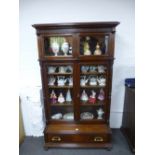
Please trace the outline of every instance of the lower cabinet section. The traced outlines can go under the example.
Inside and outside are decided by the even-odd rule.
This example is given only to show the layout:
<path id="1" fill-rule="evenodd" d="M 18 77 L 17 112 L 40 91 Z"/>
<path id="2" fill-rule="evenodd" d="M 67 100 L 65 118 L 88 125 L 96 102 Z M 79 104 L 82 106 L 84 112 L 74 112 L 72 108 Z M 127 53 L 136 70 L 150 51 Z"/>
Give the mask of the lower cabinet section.
<path id="1" fill-rule="evenodd" d="M 110 128 L 106 125 L 96 125 L 98 124 L 92 125 L 78 125 L 80 124 L 74 125 L 60 125 L 56 124 L 58 125 L 48 125 L 45 130 L 44 135 L 45 133 L 45 147 L 103 147 L 110 148 L 111 146 L 111 132 Z"/>

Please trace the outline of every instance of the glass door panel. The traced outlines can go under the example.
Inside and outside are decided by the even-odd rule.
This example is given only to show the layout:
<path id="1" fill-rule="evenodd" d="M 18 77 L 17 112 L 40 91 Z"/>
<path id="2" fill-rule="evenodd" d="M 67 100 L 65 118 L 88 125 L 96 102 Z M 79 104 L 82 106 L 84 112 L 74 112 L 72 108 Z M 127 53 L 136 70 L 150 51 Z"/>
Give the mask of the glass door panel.
<path id="1" fill-rule="evenodd" d="M 109 39 L 109 35 L 108 34 L 105 34 L 101 35 L 90 35 L 80 36 L 80 55 L 83 56 L 103 56 L 108 54 Z"/>
<path id="2" fill-rule="evenodd" d="M 73 88 L 73 64 L 56 64 L 52 65 L 48 65 L 47 69 L 48 83 L 48 87 L 49 103 L 51 107 L 51 119 L 54 120 L 65 120 L 69 121 L 74 120 L 74 112 L 73 114 L 74 108 L 73 109 L 74 105 L 73 99 L 74 95 Z"/>
<path id="3" fill-rule="evenodd" d="M 73 39 L 73 37 L 71 36 L 45 36 L 44 39 L 44 55 L 46 56 L 61 57 L 68 57 L 72 56 Z"/>
<path id="4" fill-rule="evenodd" d="M 105 104 L 106 94 L 107 76 L 107 69 L 106 65 L 100 64 L 102 65 L 86 64 L 82 64 L 84 65 L 80 65 L 80 119 L 83 120 L 104 120 Z"/>

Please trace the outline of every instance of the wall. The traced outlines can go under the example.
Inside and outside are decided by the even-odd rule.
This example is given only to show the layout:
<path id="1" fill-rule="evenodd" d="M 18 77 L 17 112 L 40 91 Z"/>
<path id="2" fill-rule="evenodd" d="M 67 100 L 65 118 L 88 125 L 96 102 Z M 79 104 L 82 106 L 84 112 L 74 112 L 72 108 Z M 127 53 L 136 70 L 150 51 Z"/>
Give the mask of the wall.
<path id="1" fill-rule="evenodd" d="M 33 105 L 33 101 L 27 100 L 28 98 L 33 96 L 33 89 L 40 88 L 41 84 L 40 74 L 37 51 L 37 44 L 35 31 L 30 25 L 37 23 L 44 23 L 67 22 L 76 22 L 99 21 L 120 21 L 121 24 L 117 27 L 116 41 L 115 52 L 115 58 L 113 78 L 112 95 L 112 99 L 110 120 L 110 124 L 112 128 L 119 128 L 121 124 L 122 119 L 122 115 L 124 96 L 124 79 L 128 77 L 134 77 L 134 0 L 77 0 L 45 0 L 20 0 L 20 87 L 20 93 L 22 101 L 22 108 L 24 116 L 24 124 L 26 131 L 26 135 L 33 135 L 31 127 L 30 128 L 31 120 L 29 116 L 28 118 L 28 113 L 31 113 L 31 106 L 28 105 Z"/>

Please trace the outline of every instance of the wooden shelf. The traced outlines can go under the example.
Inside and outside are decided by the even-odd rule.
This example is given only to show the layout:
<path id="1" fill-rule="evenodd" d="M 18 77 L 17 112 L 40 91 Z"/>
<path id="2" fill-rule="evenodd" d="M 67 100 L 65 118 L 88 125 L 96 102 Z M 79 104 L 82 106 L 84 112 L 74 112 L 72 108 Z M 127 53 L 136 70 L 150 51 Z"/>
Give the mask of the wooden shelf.
<path id="1" fill-rule="evenodd" d="M 84 75 L 102 75 L 106 73 L 104 72 L 105 73 L 94 72 L 90 72 L 82 73 L 82 72 L 79 74 Z"/>
<path id="2" fill-rule="evenodd" d="M 60 107 L 63 106 L 68 107 L 69 106 L 73 106 L 73 102 L 63 102 L 65 103 L 60 104 L 62 103 L 58 103 L 52 104 L 51 102 L 51 106 L 57 107 L 56 106 Z"/>
<path id="3" fill-rule="evenodd" d="M 81 106 L 104 106 L 103 101 L 97 101 L 97 102 L 93 104 L 88 102 L 82 102 L 81 100 L 80 105 Z"/>
<path id="4" fill-rule="evenodd" d="M 107 86 L 93 85 L 95 86 L 91 85 L 86 85 L 84 86 L 79 86 L 82 88 L 103 88 Z"/>
<path id="5" fill-rule="evenodd" d="M 56 75 L 58 76 L 65 75 L 63 76 L 68 75 L 72 75 L 74 73 L 51 73 L 47 75 L 52 76 Z"/>
<path id="6" fill-rule="evenodd" d="M 52 86 L 48 85 L 49 88 L 54 88 L 52 89 L 57 88 L 63 88 L 61 89 L 65 88 L 65 89 L 69 88 L 73 88 L 73 86 L 66 86 L 68 85 L 60 86 L 56 85 Z"/>

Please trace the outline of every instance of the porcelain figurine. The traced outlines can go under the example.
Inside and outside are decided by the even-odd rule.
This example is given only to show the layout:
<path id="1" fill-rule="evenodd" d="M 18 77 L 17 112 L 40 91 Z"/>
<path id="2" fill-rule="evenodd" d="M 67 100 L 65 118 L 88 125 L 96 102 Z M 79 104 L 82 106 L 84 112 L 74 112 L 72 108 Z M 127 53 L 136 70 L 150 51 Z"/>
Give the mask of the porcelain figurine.
<path id="1" fill-rule="evenodd" d="M 60 103 L 64 103 L 65 101 L 65 99 L 62 93 L 60 93 L 58 99 L 59 104 Z"/>
<path id="2" fill-rule="evenodd" d="M 86 92 L 85 91 L 84 89 L 80 98 L 82 100 L 80 101 L 87 102 L 88 100 L 88 96 Z"/>
<path id="3" fill-rule="evenodd" d="M 73 71 L 73 70 L 72 66 L 66 66 L 66 70 L 64 70 L 68 73 L 72 73 Z"/>
<path id="4" fill-rule="evenodd" d="M 97 43 L 96 48 L 94 52 L 94 55 L 101 55 L 102 53 L 101 49 L 100 48 L 99 43 Z"/>
<path id="5" fill-rule="evenodd" d="M 98 100 L 103 101 L 105 98 L 105 94 L 103 90 L 104 89 L 100 89 L 100 92 L 98 96 Z"/>
<path id="6" fill-rule="evenodd" d="M 71 102 L 72 101 L 71 94 L 70 90 L 68 89 L 66 96 L 66 102 Z"/>
<path id="7" fill-rule="evenodd" d="M 89 68 L 89 66 L 82 66 L 81 68 L 81 72 L 84 73 L 88 72 Z"/>
<path id="8" fill-rule="evenodd" d="M 64 86 L 67 80 L 67 78 L 66 80 L 64 76 L 57 76 L 57 80 L 58 86 Z"/>
<path id="9" fill-rule="evenodd" d="M 90 66 L 89 71 L 90 72 L 96 72 L 97 67 L 95 66 Z"/>
<path id="10" fill-rule="evenodd" d="M 92 76 L 89 80 L 89 84 L 94 86 L 97 85 L 97 78 L 93 77 Z"/>
<path id="11" fill-rule="evenodd" d="M 50 99 L 52 104 L 56 104 L 57 102 L 57 97 L 53 89 L 50 95 Z"/>
<path id="12" fill-rule="evenodd" d="M 101 73 L 105 73 L 105 67 L 102 65 L 98 65 L 97 68 L 98 68 L 98 72 Z"/>
<path id="13" fill-rule="evenodd" d="M 66 40 L 66 38 L 62 44 L 61 48 L 65 56 L 67 56 L 67 54 L 69 50 L 69 44 Z"/>
<path id="14" fill-rule="evenodd" d="M 59 44 L 55 41 L 51 43 L 52 42 L 50 42 L 52 50 L 54 54 L 54 56 L 58 56 L 59 48 Z"/>
<path id="15" fill-rule="evenodd" d="M 80 84 L 81 86 L 85 86 L 87 83 L 89 79 L 87 78 L 86 80 L 86 76 L 83 76 L 80 80 Z"/>
<path id="16" fill-rule="evenodd" d="M 66 73 L 66 67 L 64 66 L 60 66 L 59 69 L 59 73 Z"/>
<path id="17" fill-rule="evenodd" d="M 92 93 L 89 98 L 89 103 L 90 103 L 94 104 L 96 101 L 96 93 L 93 89 L 92 92 Z"/>
<path id="18" fill-rule="evenodd" d="M 99 76 L 101 77 L 97 78 L 97 80 L 100 86 L 105 86 L 106 84 L 106 80 L 103 76 Z"/>
<path id="19" fill-rule="evenodd" d="M 74 78 L 70 77 L 69 76 L 68 81 L 69 86 L 73 86 L 73 79 Z"/>
<path id="20" fill-rule="evenodd" d="M 48 85 L 53 86 L 56 80 L 53 75 L 52 77 L 50 77 Z"/>
<path id="21" fill-rule="evenodd" d="M 69 54 L 72 54 L 72 47 L 70 45 L 69 50 Z"/>
<path id="22" fill-rule="evenodd" d="M 89 48 L 90 48 L 88 42 L 85 42 L 84 45 L 84 55 L 91 55 L 91 52 Z"/>
<path id="23" fill-rule="evenodd" d="M 62 113 L 57 113 L 53 115 L 50 117 L 53 119 L 62 119 Z"/>
<path id="24" fill-rule="evenodd" d="M 97 119 L 102 119 L 102 114 L 103 116 L 104 112 L 100 107 L 97 111 L 98 116 Z"/>
<path id="25" fill-rule="evenodd" d="M 51 66 L 49 67 L 48 68 L 48 74 L 55 73 L 57 67 Z"/>

